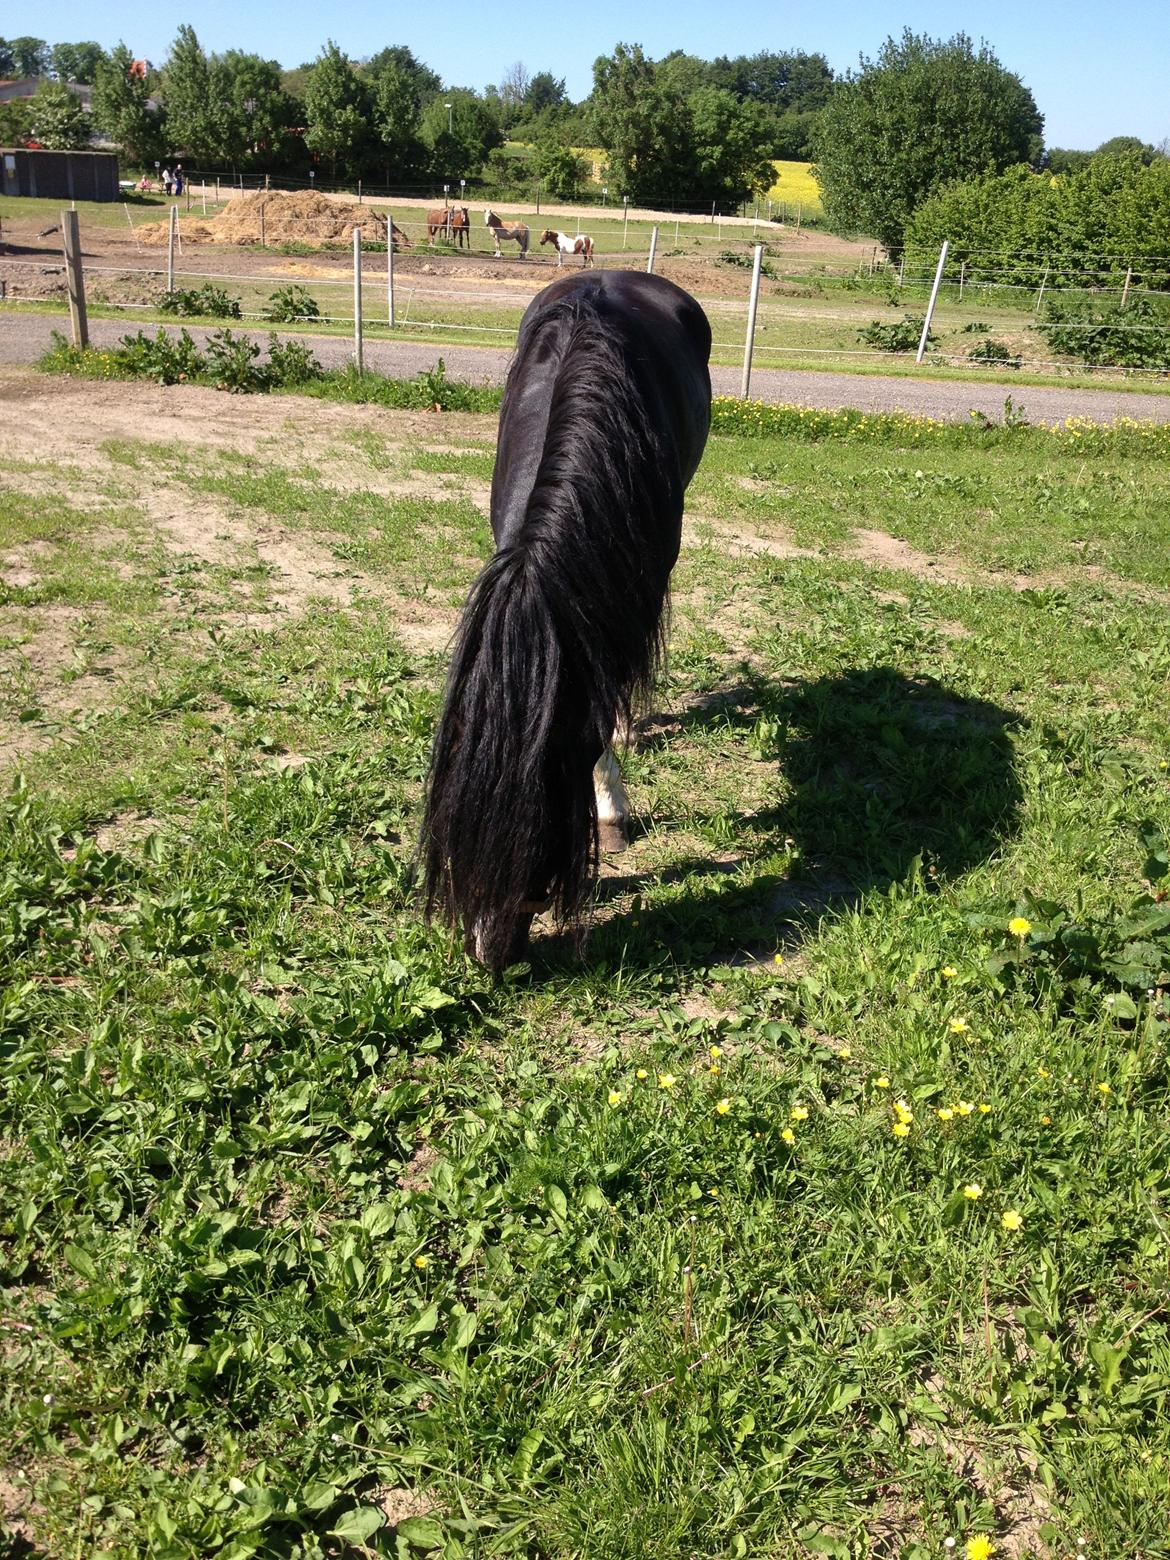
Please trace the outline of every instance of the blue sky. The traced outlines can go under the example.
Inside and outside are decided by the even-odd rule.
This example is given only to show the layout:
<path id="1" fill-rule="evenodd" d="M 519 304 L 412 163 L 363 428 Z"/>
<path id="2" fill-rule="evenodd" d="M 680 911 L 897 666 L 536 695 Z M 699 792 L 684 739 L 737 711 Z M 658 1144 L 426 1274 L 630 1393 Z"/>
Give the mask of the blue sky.
<path id="1" fill-rule="evenodd" d="M 677 47 L 706 58 L 790 47 L 823 52 L 838 72 L 856 64 L 859 53 L 873 54 L 886 36 L 907 26 L 945 38 L 961 28 L 991 44 L 1003 64 L 1024 78 L 1045 117 L 1047 144 L 1091 148 L 1114 134 L 1134 134 L 1156 143 L 1170 136 L 1170 24 L 1165 0 L 1121 0 L 1112 6 L 1083 0 L 1028 5 L 1016 0 L 985 0 L 965 17 L 952 5 L 913 0 L 896 9 L 847 0 L 792 4 L 747 0 L 724 4 L 621 3 L 617 0 L 452 0 L 394 6 L 354 0 L 335 9 L 298 0 L 188 0 L 178 12 L 143 0 L 116 0 L 96 8 L 90 0 L 46 0 L 17 17 L 9 10 L 4 33 L 32 31 L 52 42 L 95 38 L 107 47 L 123 39 L 139 54 L 161 64 L 179 23 L 191 22 L 208 51 L 237 46 L 293 66 L 314 58 L 328 35 L 355 58 L 389 44 L 406 44 L 448 84 L 482 89 L 520 59 L 531 72 L 547 69 L 564 78 L 571 97 L 580 98 L 590 90 L 592 61 L 621 41 L 640 44 L 655 58 Z"/>

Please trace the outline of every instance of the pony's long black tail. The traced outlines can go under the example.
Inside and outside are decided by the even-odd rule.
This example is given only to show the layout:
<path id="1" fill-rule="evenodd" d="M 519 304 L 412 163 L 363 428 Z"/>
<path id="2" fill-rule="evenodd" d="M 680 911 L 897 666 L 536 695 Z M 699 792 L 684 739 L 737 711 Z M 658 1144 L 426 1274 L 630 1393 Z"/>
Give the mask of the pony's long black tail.
<path id="1" fill-rule="evenodd" d="M 516 923 L 536 901 L 549 900 L 562 924 L 579 918 L 592 884 L 599 848 L 592 768 L 636 697 L 650 688 L 661 653 L 668 577 L 677 553 L 683 481 L 676 455 L 658 438 L 620 344 L 594 311 L 577 299 L 540 322 L 542 348 L 558 358 L 539 469 L 519 531 L 491 559 L 472 588 L 459 629 L 431 764 L 421 850 L 428 913 L 464 926 L 482 963 L 499 970 L 513 957 Z"/>

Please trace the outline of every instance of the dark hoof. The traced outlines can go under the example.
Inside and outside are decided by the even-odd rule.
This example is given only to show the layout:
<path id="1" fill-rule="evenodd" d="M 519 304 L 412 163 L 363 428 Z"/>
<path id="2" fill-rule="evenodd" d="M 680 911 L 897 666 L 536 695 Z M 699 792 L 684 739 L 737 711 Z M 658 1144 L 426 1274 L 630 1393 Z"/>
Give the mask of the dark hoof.
<path id="1" fill-rule="evenodd" d="M 629 844 L 628 836 L 624 824 L 619 821 L 600 821 L 599 826 L 599 844 L 601 851 L 610 854 L 617 854 L 627 849 Z"/>

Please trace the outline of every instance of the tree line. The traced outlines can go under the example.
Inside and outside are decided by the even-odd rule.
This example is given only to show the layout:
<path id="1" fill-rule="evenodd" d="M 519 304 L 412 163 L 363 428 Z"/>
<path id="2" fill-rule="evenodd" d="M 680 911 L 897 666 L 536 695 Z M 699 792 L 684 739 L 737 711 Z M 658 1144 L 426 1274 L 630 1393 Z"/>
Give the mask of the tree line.
<path id="1" fill-rule="evenodd" d="M 329 41 L 314 61 L 291 70 L 242 50 L 208 54 L 191 26 L 183 25 L 161 69 L 142 68 L 123 43 L 107 53 L 95 43 L 49 45 L 33 37 L 0 42 L 0 71 L 48 75 L 32 103 L 0 106 L 0 138 L 13 140 L 14 116 L 26 115 L 26 130 L 47 146 L 84 145 L 95 126 L 121 148 L 129 164 L 143 166 L 178 154 L 194 167 L 252 174 L 321 171 L 323 182 L 367 182 L 401 187 L 486 180 L 494 190 L 514 179 L 517 160 L 509 139 L 530 144 L 529 169 L 550 195 L 569 198 L 581 192 L 592 171 L 575 147 L 602 148 L 602 176 L 616 201 L 722 210 L 765 192 L 774 181 L 772 158 L 812 158 L 827 218 L 840 231 L 872 235 L 896 255 L 920 205 L 945 185 L 1019 166 L 1068 176 L 1097 156 L 1126 152 L 1150 163 L 1159 153 L 1131 137 L 1117 137 L 1094 153 L 1044 148 L 1042 116 L 1030 89 L 983 44 L 976 48 L 964 33 L 942 41 L 907 30 L 837 77 L 821 53 L 771 51 L 707 60 L 675 50 L 657 61 L 625 42 L 594 62 L 592 91 L 575 104 L 551 70 L 530 75 L 520 62 L 482 91 L 447 84 L 405 46 L 390 46 L 356 62 Z M 86 116 L 68 82 L 92 84 L 92 116 Z"/>

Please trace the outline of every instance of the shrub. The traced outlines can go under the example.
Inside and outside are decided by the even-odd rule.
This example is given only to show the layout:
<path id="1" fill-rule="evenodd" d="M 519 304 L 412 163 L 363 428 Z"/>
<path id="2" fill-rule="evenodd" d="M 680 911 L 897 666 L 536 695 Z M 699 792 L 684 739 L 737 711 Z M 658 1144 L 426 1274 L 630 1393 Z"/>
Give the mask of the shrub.
<path id="1" fill-rule="evenodd" d="M 261 348 L 246 335 L 235 335 L 227 328 L 215 333 L 208 341 L 205 371 L 215 388 L 229 391 L 233 393 L 248 392 L 265 388 L 266 372 L 255 363 Z"/>
<path id="2" fill-rule="evenodd" d="M 963 327 L 962 333 L 969 334 L 988 334 L 991 330 L 990 324 L 982 321 L 971 321 Z"/>
<path id="3" fill-rule="evenodd" d="M 1142 294 L 1131 298 L 1123 311 L 1118 298 L 1079 294 L 1052 296 L 1046 304 L 1044 321 L 1037 326 L 1052 351 L 1095 365 L 1143 368 L 1170 371 L 1170 310 Z"/>
<path id="4" fill-rule="evenodd" d="M 272 322 L 288 322 L 319 318 L 321 313 L 319 306 L 310 293 L 302 286 L 292 285 L 279 289 L 271 294 L 264 318 Z"/>
<path id="5" fill-rule="evenodd" d="M 970 362 L 1019 368 L 1022 362 L 1021 356 L 1013 353 L 1004 343 L 988 338 L 970 349 L 967 355 Z"/>
<path id="6" fill-rule="evenodd" d="M 205 283 L 197 289 L 178 289 L 164 293 L 160 305 L 160 310 L 165 313 L 190 317 L 241 318 L 241 308 L 239 300 L 228 295 L 224 290 L 209 283 Z"/>
<path id="7" fill-rule="evenodd" d="M 719 252 L 719 261 L 743 269 L 752 270 L 754 265 L 754 255 L 746 250 L 739 250 L 730 249 Z M 775 269 L 765 257 L 761 264 L 761 275 L 771 280 L 779 279 Z"/>
<path id="8" fill-rule="evenodd" d="M 198 377 L 203 365 L 196 344 L 184 328 L 177 337 L 170 336 L 161 326 L 153 339 L 140 330 L 135 336 L 126 335 L 115 350 L 115 359 L 119 367 L 128 377 L 149 378 L 162 385 L 170 385 Z"/>
<path id="9" fill-rule="evenodd" d="M 309 347 L 295 340 L 282 342 L 274 333 L 269 336 L 269 360 L 266 371 L 267 384 L 274 388 L 300 386 L 321 378 L 324 371 Z"/>
<path id="10" fill-rule="evenodd" d="M 917 350 L 925 321 L 925 315 L 906 314 L 901 321 L 891 322 L 876 320 L 858 330 L 858 339 L 864 344 L 884 351 L 898 353 Z M 927 345 L 937 340 L 932 331 L 927 336 Z"/>

